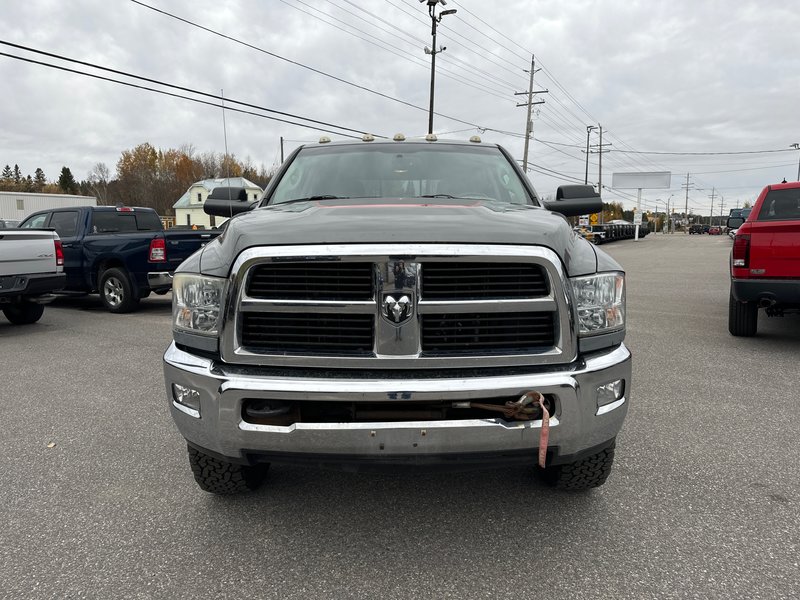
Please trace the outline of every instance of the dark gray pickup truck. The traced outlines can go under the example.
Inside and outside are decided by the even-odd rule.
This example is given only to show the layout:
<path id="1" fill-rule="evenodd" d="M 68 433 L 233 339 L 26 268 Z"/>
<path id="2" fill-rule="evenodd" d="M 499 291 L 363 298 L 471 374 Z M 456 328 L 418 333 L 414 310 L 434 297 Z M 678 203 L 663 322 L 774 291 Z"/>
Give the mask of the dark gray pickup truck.
<path id="1" fill-rule="evenodd" d="M 544 481 L 565 489 L 587 489 L 603 484 L 611 471 L 615 442 L 630 400 L 631 356 L 625 345 L 625 276 L 619 264 L 576 233 L 564 217 L 597 212 L 602 204 L 591 186 L 562 186 L 553 202 L 543 203 L 511 156 L 501 147 L 479 142 L 443 142 L 431 136 L 425 141 L 322 143 L 299 148 L 283 165 L 256 206 L 235 200 L 238 191 L 229 189 L 206 202 L 207 213 L 233 215 L 222 235 L 185 261 L 174 275 L 173 340 L 164 357 L 166 388 L 173 418 L 188 443 L 190 466 L 201 489 L 222 494 L 256 489 L 262 483 L 269 463 L 371 467 L 426 466 L 495 466 L 512 463 L 533 466 Z"/>

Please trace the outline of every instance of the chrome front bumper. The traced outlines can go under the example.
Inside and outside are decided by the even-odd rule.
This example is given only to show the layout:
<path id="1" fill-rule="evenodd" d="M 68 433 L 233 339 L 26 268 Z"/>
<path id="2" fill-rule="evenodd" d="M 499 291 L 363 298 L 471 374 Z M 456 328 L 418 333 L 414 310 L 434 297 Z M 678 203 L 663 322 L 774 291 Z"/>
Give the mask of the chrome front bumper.
<path id="1" fill-rule="evenodd" d="M 499 418 L 423 421 L 360 423 L 299 423 L 289 426 L 256 425 L 242 420 L 242 404 L 247 399 L 392 402 L 407 400 L 466 402 L 490 398 L 519 396 L 532 389 L 555 397 L 557 409 L 550 419 L 549 448 L 553 463 L 563 462 L 612 440 L 620 430 L 627 411 L 631 377 L 631 354 L 624 345 L 563 367 L 548 366 L 542 373 L 465 378 L 368 379 L 345 373 L 340 377 L 306 378 L 263 375 L 255 368 L 234 367 L 185 352 L 172 343 L 164 355 L 165 384 L 171 413 L 181 434 L 193 445 L 238 462 L 253 454 L 302 455 L 334 459 L 343 456 L 368 460 L 441 455 L 508 453 L 530 450 L 533 465 L 542 421 L 508 423 Z M 619 379 L 624 380 L 624 396 L 615 402 L 597 407 L 597 387 Z M 175 402 L 173 383 L 198 391 L 199 411 Z"/>

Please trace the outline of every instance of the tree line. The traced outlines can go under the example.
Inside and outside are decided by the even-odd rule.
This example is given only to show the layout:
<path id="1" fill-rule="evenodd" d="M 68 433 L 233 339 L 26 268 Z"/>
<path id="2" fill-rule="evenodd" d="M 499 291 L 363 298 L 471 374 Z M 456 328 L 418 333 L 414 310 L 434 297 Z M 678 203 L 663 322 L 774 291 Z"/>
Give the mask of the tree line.
<path id="1" fill-rule="evenodd" d="M 264 188 L 273 174 L 262 164 L 257 167 L 249 157 L 239 161 L 235 155 L 211 152 L 197 153 L 192 145 L 184 145 L 176 149 L 158 149 L 146 142 L 122 152 L 114 172 L 103 162 L 96 163 L 83 180 L 76 180 L 69 167 L 63 166 L 56 180 L 48 180 L 42 169 L 37 167 L 33 174 L 24 175 L 18 164 L 5 165 L 0 176 L 0 191 L 13 191 L 43 193 L 59 193 L 95 196 L 99 205 L 113 205 L 119 203 L 132 206 L 142 206 L 154 208 L 160 215 L 174 215 L 173 205 L 193 183 L 205 179 L 228 177 L 243 177 Z"/>

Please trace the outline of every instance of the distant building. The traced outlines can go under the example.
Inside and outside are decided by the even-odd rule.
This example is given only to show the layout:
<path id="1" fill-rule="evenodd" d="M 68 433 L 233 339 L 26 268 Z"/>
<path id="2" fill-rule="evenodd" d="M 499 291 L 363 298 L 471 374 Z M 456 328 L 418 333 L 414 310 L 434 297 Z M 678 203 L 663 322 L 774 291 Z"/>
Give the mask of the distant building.
<path id="1" fill-rule="evenodd" d="M 97 206 L 96 197 L 64 194 L 33 193 L 9 191 L 0 191 L 0 219 L 20 220 L 37 211 L 56 208 L 82 206 Z"/>
<path id="2" fill-rule="evenodd" d="M 263 191 L 258 185 L 242 177 L 233 177 L 229 178 L 222 178 L 208 179 L 196 182 L 189 188 L 173 206 L 175 213 L 175 225 L 203 228 L 212 228 L 220 225 L 227 219 L 208 215 L 203 211 L 203 206 L 209 194 L 217 187 L 243 187 L 247 192 L 248 200 L 257 200 Z"/>

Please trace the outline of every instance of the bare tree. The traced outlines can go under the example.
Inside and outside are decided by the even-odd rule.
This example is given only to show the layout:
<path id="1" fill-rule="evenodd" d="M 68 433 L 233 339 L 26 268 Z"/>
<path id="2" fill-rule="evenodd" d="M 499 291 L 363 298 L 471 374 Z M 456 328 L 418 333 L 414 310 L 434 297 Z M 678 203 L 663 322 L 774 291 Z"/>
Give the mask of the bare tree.
<path id="1" fill-rule="evenodd" d="M 108 186 L 110 178 L 110 171 L 106 164 L 102 162 L 97 162 L 88 174 L 88 179 L 92 193 L 95 195 L 98 205 L 108 205 Z"/>

